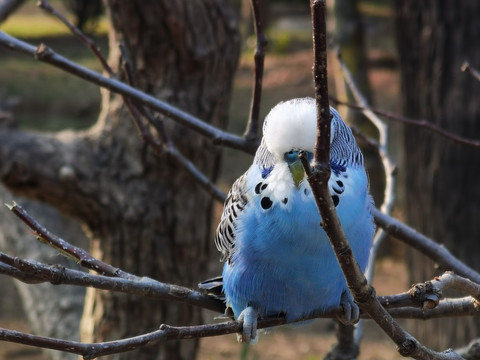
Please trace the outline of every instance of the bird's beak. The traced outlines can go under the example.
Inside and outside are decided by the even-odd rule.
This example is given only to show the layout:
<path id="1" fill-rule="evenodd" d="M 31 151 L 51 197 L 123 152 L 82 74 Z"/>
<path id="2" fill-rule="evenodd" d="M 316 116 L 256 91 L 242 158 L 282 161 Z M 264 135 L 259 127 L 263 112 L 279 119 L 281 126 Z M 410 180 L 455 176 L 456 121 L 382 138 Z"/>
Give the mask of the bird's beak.
<path id="1" fill-rule="evenodd" d="M 291 171 L 294 182 L 298 189 L 300 183 L 304 178 L 305 173 L 304 172 L 304 168 L 299 158 L 298 160 L 297 160 L 290 164 L 288 164 L 290 171 Z"/>

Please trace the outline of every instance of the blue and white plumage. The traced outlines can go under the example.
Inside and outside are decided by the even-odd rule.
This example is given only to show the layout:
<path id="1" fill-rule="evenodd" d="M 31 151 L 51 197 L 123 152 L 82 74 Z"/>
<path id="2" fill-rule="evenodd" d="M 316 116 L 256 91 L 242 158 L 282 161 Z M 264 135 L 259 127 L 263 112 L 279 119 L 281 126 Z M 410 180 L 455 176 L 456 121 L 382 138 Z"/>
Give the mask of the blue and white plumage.
<path id="1" fill-rule="evenodd" d="M 353 303 L 344 278 L 328 239 L 320 224 L 321 220 L 309 185 L 297 153 L 302 150 L 312 155 L 316 136 L 316 114 L 315 101 L 309 97 L 280 103 L 272 109 L 265 120 L 263 138 L 252 165 L 233 185 L 227 198 L 215 241 L 225 263 L 223 271 L 223 289 L 227 304 L 233 311 L 236 318 L 244 321 L 242 340 L 248 342 L 255 338 L 257 317 L 284 314 L 288 322 L 301 319 L 315 311 L 343 305 L 356 307 L 353 317 L 358 317 L 358 308 Z M 374 231 L 372 216 L 369 209 L 372 201 L 368 191 L 368 179 L 364 168 L 363 157 L 349 128 L 335 110 L 331 108 L 332 121 L 331 130 L 331 162 L 332 174 L 328 185 L 344 231 L 362 270 L 366 267 Z"/>

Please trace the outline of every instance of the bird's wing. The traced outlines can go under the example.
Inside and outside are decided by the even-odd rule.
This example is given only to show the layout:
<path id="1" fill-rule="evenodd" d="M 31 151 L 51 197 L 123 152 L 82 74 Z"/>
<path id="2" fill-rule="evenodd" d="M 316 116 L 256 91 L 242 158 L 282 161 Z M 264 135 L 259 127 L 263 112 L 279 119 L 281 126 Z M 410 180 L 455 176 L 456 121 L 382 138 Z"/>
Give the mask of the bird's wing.
<path id="1" fill-rule="evenodd" d="M 228 194 L 224 205 L 224 209 L 222 214 L 221 219 L 216 231 L 215 244 L 217 248 L 222 254 L 221 261 L 224 261 L 230 258 L 233 249 L 235 245 L 235 241 L 236 221 L 245 208 L 248 202 L 246 184 L 248 171 L 235 181 L 231 189 Z"/>

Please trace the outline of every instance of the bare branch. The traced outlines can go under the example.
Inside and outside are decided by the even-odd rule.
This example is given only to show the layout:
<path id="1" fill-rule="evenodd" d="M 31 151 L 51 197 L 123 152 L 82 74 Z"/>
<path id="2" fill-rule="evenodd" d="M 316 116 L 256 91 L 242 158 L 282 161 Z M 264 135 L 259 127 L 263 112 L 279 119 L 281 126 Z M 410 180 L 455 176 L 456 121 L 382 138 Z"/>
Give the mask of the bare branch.
<path id="1" fill-rule="evenodd" d="M 448 271 L 439 277 L 437 277 L 431 281 L 432 285 L 437 287 L 441 290 L 450 289 L 454 289 L 468 295 L 472 296 L 476 301 L 479 306 L 480 304 L 480 284 L 474 282 L 469 279 L 460 276 L 450 271 Z"/>
<path id="2" fill-rule="evenodd" d="M 2 273 L 9 274 L 22 281 L 29 283 L 49 282 L 56 285 L 60 284 L 87 287 L 91 287 L 99 289 L 131 294 L 163 300 L 182 302 L 221 313 L 225 310 L 225 306 L 222 301 L 216 299 L 188 288 L 170 284 L 162 283 L 147 277 L 125 278 L 112 277 L 87 273 L 80 271 L 70 269 L 55 265 L 47 265 L 40 262 L 15 258 L 0 252 L 0 262 L 8 265 L 0 269 Z M 11 268 L 14 268 L 23 273 L 13 272 Z M 26 281 L 21 278 L 22 276 Z"/>
<path id="3" fill-rule="evenodd" d="M 413 119 L 397 114 L 392 113 L 377 109 L 371 108 L 370 109 L 372 112 L 388 120 L 415 126 L 421 127 L 440 135 L 451 141 L 470 146 L 475 147 L 480 147 L 480 140 L 469 139 L 452 133 L 448 131 L 443 129 L 432 123 L 422 119 Z M 365 107 L 345 101 L 330 97 L 331 100 L 337 104 L 347 106 L 351 108 L 363 111 L 368 109 Z"/>
<path id="4" fill-rule="evenodd" d="M 133 279 L 118 278 L 86 273 L 56 265 L 47 265 L 40 262 L 12 257 L 0 251 L 0 274 L 12 276 L 23 282 L 34 284 L 49 282 L 56 285 L 70 285 L 94 288 L 113 291 L 145 297 L 168 301 L 177 301 L 200 307 L 220 313 L 224 312 L 226 304 L 215 298 L 181 286 L 162 283 L 150 278 L 144 277 Z M 395 295 L 379 296 L 377 300 L 395 316 L 421 319 L 437 317 L 454 316 L 478 315 L 480 310 L 478 303 L 474 302 L 472 296 L 459 299 L 449 299 L 440 301 L 436 308 L 424 307 L 425 300 L 436 291 L 419 288 L 418 284 L 407 292 Z M 319 310 L 304 318 L 296 320 L 301 321 L 319 318 L 335 318 L 343 310 L 339 307 L 326 310 Z M 285 324 L 284 320 L 268 326 L 273 326 Z M 362 318 L 369 318 L 368 313 L 362 313 Z M 400 312 L 396 309 L 405 309 Z M 415 310 L 420 308 L 422 312 Z"/>
<path id="5" fill-rule="evenodd" d="M 93 40 L 88 37 L 77 27 L 72 24 L 59 12 L 55 9 L 45 0 L 39 0 L 36 5 L 59 19 L 63 24 L 67 26 L 70 31 L 88 47 L 101 63 L 101 64 L 104 69 L 108 73 L 110 77 L 115 78 L 115 75 L 104 56 L 101 54 L 100 50 L 96 45 Z"/>
<path id="6" fill-rule="evenodd" d="M 237 149 L 252 154 L 254 153 L 258 144 L 251 142 L 244 138 L 219 129 L 207 123 L 196 117 L 170 105 L 156 98 L 115 79 L 107 78 L 91 70 L 77 64 L 56 53 L 42 44 L 37 48 L 27 43 L 6 34 L 0 31 L 0 44 L 14 51 L 22 53 L 33 57 L 38 60 L 54 66 L 66 72 L 114 92 L 131 98 L 135 101 L 148 107 L 166 116 L 212 140 L 215 145 L 222 145 Z"/>
<path id="7" fill-rule="evenodd" d="M 398 319 L 402 318 L 409 319 L 414 319 L 427 320 L 437 318 L 468 316 L 480 316 L 480 308 L 475 304 L 474 299 L 470 297 L 465 298 L 451 299 L 447 299 L 440 301 L 439 305 L 432 309 L 425 309 L 414 307 L 393 308 L 388 310 L 391 316 Z"/>
<path id="8" fill-rule="evenodd" d="M 480 81 L 480 72 L 476 69 L 471 66 L 468 61 L 466 61 L 462 64 L 461 69 L 462 72 L 467 72 L 477 80 Z"/>
<path id="9" fill-rule="evenodd" d="M 260 0 L 251 0 L 251 5 L 254 21 L 254 28 L 257 40 L 254 58 L 254 84 L 250 108 L 250 112 L 246 130 L 244 134 L 245 138 L 253 142 L 258 142 L 259 118 L 261 99 L 264 65 L 265 52 L 268 42 L 264 32 L 263 25 L 261 19 L 260 8 L 259 4 Z"/>
<path id="10" fill-rule="evenodd" d="M 418 359 L 461 359 L 458 355 L 453 352 L 437 353 L 425 347 L 399 326 L 381 305 L 375 295 L 375 290 L 367 281 L 354 257 L 350 246 L 346 238 L 335 210 L 328 188 L 328 182 L 330 175 L 330 125 L 326 68 L 326 26 L 325 13 L 326 5 L 324 0 L 311 0 L 314 46 L 314 70 L 315 94 L 317 105 L 317 138 L 314 156 L 314 166 L 312 170 L 304 153 L 301 158 L 322 219 L 322 227 L 328 236 L 338 261 L 345 276 L 349 288 L 355 300 L 362 310 L 366 311 L 372 318 L 397 345 L 399 353 L 403 356 L 411 356 Z"/>
<path id="11" fill-rule="evenodd" d="M 0 2 L 0 24 L 3 22 L 13 13 L 26 1 L 24 0 L 4 0 Z"/>
<path id="12" fill-rule="evenodd" d="M 4 263 L 2 258 L 2 260 L 0 260 L 0 274 L 6 275 L 14 278 L 28 284 L 37 284 L 42 282 L 44 281 L 35 276 L 31 276 L 22 271 L 19 270 L 13 266 L 8 265 Z M 3 257 L 2 254 L 0 254 L 0 257 Z"/>
<path id="13" fill-rule="evenodd" d="M 446 270 L 451 270 L 460 275 L 478 283 L 480 283 L 480 274 L 465 264 L 450 253 L 446 248 L 414 230 L 408 226 L 372 207 L 372 213 L 378 226 L 382 227 L 387 233 L 413 247 L 438 263 L 443 268 Z"/>
<path id="14" fill-rule="evenodd" d="M 224 323 L 184 327 L 161 326 L 160 330 L 131 338 L 103 343 L 89 344 L 36 336 L 5 329 L 0 329 L 0 340 L 20 343 L 39 347 L 59 350 L 79 354 L 89 359 L 104 355 L 128 351 L 144 346 L 148 346 L 170 340 L 223 335 L 241 331 L 243 323 L 235 321 L 222 322 Z M 15 258 L 8 259 L 5 255 L 0 253 L 0 261 L 12 262 L 24 270 L 32 273 L 35 278 L 54 278 L 56 283 L 68 284 L 85 286 L 87 283 L 101 289 L 125 292 L 162 299 L 171 299 L 177 301 L 184 301 L 190 304 L 200 306 L 218 311 L 219 302 L 208 297 L 194 292 L 188 289 L 163 284 L 164 288 L 159 287 L 149 279 L 138 281 L 87 274 L 72 270 L 51 266 L 46 266 Z M 389 311 L 397 317 L 412 318 L 427 318 L 478 314 L 478 307 L 473 306 L 472 297 L 441 302 L 437 308 L 429 310 L 422 310 L 410 307 L 400 309 L 395 307 Z M 285 318 L 261 318 L 258 323 L 258 328 L 265 328 L 285 324 Z M 335 317 L 342 309 L 335 309 L 328 312 L 319 312 L 299 321 L 322 317 Z M 411 300 L 402 293 L 388 298 L 391 304 L 399 305 L 400 299 L 404 299 L 407 306 Z M 0 263 L 0 272 L 5 267 Z M 383 297 L 383 302 L 387 302 L 387 297 Z M 438 357 L 446 359 L 455 357 Z"/>
<path id="15" fill-rule="evenodd" d="M 84 359 L 93 359 L 101 356 L 134 350 L 141 347 L 154 345 L 166 341 L 176 339 L 188 339 L 211 336 L 215 336 L 228 333 L 233 333 L 241 330 L 241 324 L 237 322 L 228 322 L 224 323 L 185 327 L 174 327 L 166 325 L 161 325 L 159 330 L 126 339 L 97 343 L 83 343 L 39 336 L 24 333 L 12 330 L 0 329 L 0 340 L 14 342 L 44 348 L 57 350 L 82 355 Z"/>
<path id="16" fill-rule="evenodd" d="M 90 344 L 44 337 L 28 334 L 12 330 L 0 329 L 0 340 L 25 344 L 28 345 L 58 350 L 82 355 L 86 359 L 92 359 L 100 356 L 128 351 L 136 349 L 140 347 L 154 345 L 160 342 L 177 339 L 187 339 L 214 336 L 235 333 L 242 330 L 242 322 L 232 321 L 221 323 L 186 327 L 174 327 L 167 325 L 161 325 L 159 330 L 155 331 L 131 338 L 101 343 L 96 343 Z M 259 319 L 258 324 L 258 328 L 264 328 L 284 324 L 285 322 L 283 318 L 275 319 Z M 437 358 L 440 359 L 460 359 L 453 353 L 444 353 L 437 357 L 429 357 L 429 359 Z M 405 313 L 404 309 L 395 309 L 391 312 L 396 312 L 401 316 Z M 432 313 L 439 309 L 443 311 L 443 307 L 440 306 L 436 309 L 421 312 L 428 313 Z M 406 310 L 413 311 L 418 309 L 408 309 Z"/>
<path id="17" fill-rule="evenodd" d="M 178 301 L 220 312 L 225 308 L 223 302 L 189 289 L 178 286 L 160 283 L 149 278 L 125 279 L 85 273 L 57 266 L 50 266 L 37 262 L 12 257 L 0 252 L 0 273 L 6 274 L 31 283 L 48 281 L 54 284 L 65 284 L 81 286 L 89 286 L 105 290 L 116 291 L 165 300 Z M 183 327 L 161 326 L 160 330 L 131 338 L 103 343 L 88 344 L 36 336 L 5 329 L 0 329 L 0 340 L 15 342 L 35 346 L 80 354 L 85 358 L 89 359 L 104 355 L 126 351 L 168 340 L 222 335 L 241 331 L 242 323 L 233 321 L 217 324 Z M 429 318 L 443 316 L 457 316 L 478 314 L 478 303 L 473 303 L 472 298 L 458 299 L 449 302 L 444 301 L 434 310 L 419 310 L 409 306 L 418 306 L 428 293 L 427 289 L 420 297 L 418 291 L 383 297 L 379 298 L 383 305 L 392 308 L 391 312 L 400 317 L 412 317 Z M 263 328 L 285 324 L 285 318 L 268 318 L 259 320 L 258 327 Z M 336 317 L 343 310 L 339 308 L 328 311 L 319 311 L 300 321 L 322 317 Z M 449 273 L 442 282 L 443 286 L 449 286 L 454 278 Z M 440 358 L 456 358 L 449 355 Z M 399 306 L 408 306 L 399 310 Z M 478 296 L 478 285 L 475 292 Z"/>
<path id="18" fill-rule="evenodd" d="M 132 275 L 92 257 L 88 252 L 81 248 L 74 246 L 52 233 L 40 224 L 32 217 L 18 204 L 15 203 L 8 207 L 14 214 L 33 230 L 35 234 L 44 242 L 68 257 L 73 259 L 82 266 L 105 275 L 126 278 L 137 278 L 136 276 Z"/>

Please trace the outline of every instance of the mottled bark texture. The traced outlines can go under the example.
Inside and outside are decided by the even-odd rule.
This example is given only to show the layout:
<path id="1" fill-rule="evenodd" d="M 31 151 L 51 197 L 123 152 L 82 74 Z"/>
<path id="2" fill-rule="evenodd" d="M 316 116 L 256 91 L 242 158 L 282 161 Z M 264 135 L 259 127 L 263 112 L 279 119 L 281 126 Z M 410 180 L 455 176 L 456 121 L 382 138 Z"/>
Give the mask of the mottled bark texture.
<path id="1" fill-rule="evenodd" d="M 402 93 L 405 115 L 426 119 L 453 133 L 472 138 L 480 138 L 480 83 L 469 75 L 460 71 L 461 64 L 467 60 L 472 64 L 480 65 L 480 48 L 477 43 L 480 32 L 480 2 L 476 0 L 419 1 L 415 0 L 395 0 L 395 7 L 398 45 L 402 76 Z M 480 224 L 479 220 L 480 188 L 478 178 L 480 174 L 480 152 L 476 149 L 453 143 L 420 128 L 411 126 L 405 129 L 405 163 L 402 168 L 405 181 L 407 222 L 418 230 L 444 244 L 455 254 L 476 270 L 480 270 L 479 256 L 480 248 Z M 426 322 L 414 321 L 416 329 L 412 331 L 425 345 L 440 349 L 464 345 L 480 334 L 480 322 L 478 318 L 461 318 L 452 320 L 430 320 Z M 430 279 L 443 269 L 435 269 L 433 264 L 420 255 L 413 252 L 409 254 L 410 283 L 415 283 Z"/>
<path id="2" fill-rule="evenodd" d="M 82 221 L 91 240 L 93 255 L 134 274 L 152 277 L 161 281 L 193 287 L 204 278 L 210 257 L 212 199 L 169 157 L 156 158 L 138 136 L 120 97 L 103 90 L 101 115 L 95 126 L 84 133 L 68 132 L 51 135 L 28 134 L 9 128 L 0 129 L 0 170 L 3 183 L 13 192 L 44 201 Z M 111 20 L 109 61 L 116 71 L 120 66 L 119 42 L 125 43 L 133 67 L 136 86 L 217 126 L 225 127 L 231 86 L 239 51 L 239 40 L 236 21 L 226 0 L 106 1 L 108 15 Z M 157 329 L 162 322 L 174 325 L 198 324 L 202 322 L 200 310 L 187 306 L 98 291 L 88 289 L 82 325 L 82 341 L 102 341 L 122 338 Z M 167 131 L 182 153 L 192 160 L 200 170 L 213 179 L 217 176 L 220 152 L 210 141 L 166 119 Z M 117 359 L 193 359 L 198 342 L 191 340 L 165 344 L 111 357 Z"/>

